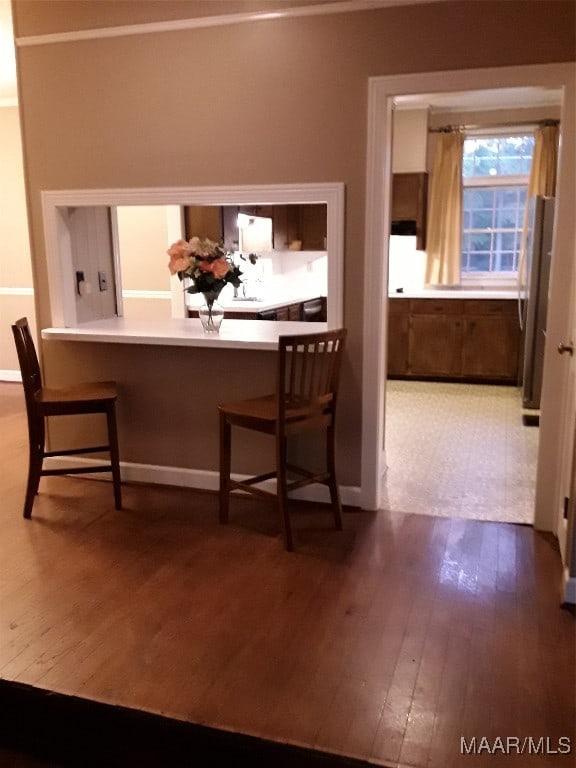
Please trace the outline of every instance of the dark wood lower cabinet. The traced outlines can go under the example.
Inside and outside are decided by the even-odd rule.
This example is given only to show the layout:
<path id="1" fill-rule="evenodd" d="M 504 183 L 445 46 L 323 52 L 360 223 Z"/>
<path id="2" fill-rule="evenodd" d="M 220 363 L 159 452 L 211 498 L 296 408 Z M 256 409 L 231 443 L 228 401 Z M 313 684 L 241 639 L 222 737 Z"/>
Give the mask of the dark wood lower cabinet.
<path id="1" fill-rule="evenodd" d="M 388 373 L 389 377 L 480 381 L 517 382 L 520 356 L 520 332 L 515 301 L 502 299 L 392 299 L 389 303 L 388 354 Z"/>
<path id="2" fill-rule="evenodd" d="M 257 319 L 285 321 L 317 321 L 326 322 L 327 316 L 327 304 L 326 297 L 318 297 L 318 298 L 302 302 L 295 302 L 272 309 L 251 312 L 244 310 L 237 310 L 233 308 L 226 308 L 224 316 L 233 319 L 252 320 Z M 188 309 L 188 317 L 198 317 L 198 310 L 192 309 Z"/>
<path id="3" fill-rule="evenodd" d="M 425 315 L 412 315 L 410 322 L 409 363 L 411 374 L 415 376 L 423 375 L 441 377 L 451 377 L 459 375 L 461 366 L 462 322 L 459 317 L 450 315 L 445 316 Z"/>

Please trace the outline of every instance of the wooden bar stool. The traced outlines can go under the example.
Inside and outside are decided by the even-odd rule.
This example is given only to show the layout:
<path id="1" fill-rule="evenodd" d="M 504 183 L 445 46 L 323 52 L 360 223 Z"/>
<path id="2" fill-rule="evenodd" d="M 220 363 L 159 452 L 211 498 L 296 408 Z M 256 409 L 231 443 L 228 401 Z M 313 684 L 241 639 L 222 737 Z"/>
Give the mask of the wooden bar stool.
<path id="1" fill-rule="evenodd" d="M 27 519 L 31 517 L 34 498 L 37 493 L 41 476 L 112 472 L 115 506 L 117 510 L 122 508 L 120 467 L 115 408 L 117 394 L 115 382 L 89 382 L 65 388 L 52 389 L 43 387 L 39 363 L 27 318 L 20 318 L 12 326 L 23 382 L 27 414 L 29 437 L 29 468 L 23 516 Z M 45 417 L 52 416 L 91 414 L 104 413 L 107 420 L 108 444 L 90 447 L 45 451 Z M 111 455 L 108 463 L 67 468 L 43 469 L 43 458 L 95 453 L 107 452 Z"/>
<path id="2" fill-rule="evenodd" d="M 241 490 L 260 497 L 274 498 L 279 512 L 286 549 L 293 550 L 293 541 L 288 506 L 288 492 L 315 483 L 328 485 L 336 529 L 342 530 L 341 504 L 336 476 L 335 457 L 335 422 L 339 377 L 347 329 L 301 335 L 287 335 L 279 337 L 277 365 L 277 383 L 275 393 L 261 397 L 219 404 L 220 434 L 220 523 L 227 523 L 229 516 L 229 498 L 232 491 Z M 233 425 L 275 436 L 275 470 L 239 481 L 231 478 L 231 429 Z M 287 437 L 312 430 L 324 430 L 326 442 L 326 470 L 314 472 L 287 462 Z M 257 487 L 260 483 L 276 477 L 276 494 Z M 296 480 L 288 480 L 288 474 L 298 476 Z"/>

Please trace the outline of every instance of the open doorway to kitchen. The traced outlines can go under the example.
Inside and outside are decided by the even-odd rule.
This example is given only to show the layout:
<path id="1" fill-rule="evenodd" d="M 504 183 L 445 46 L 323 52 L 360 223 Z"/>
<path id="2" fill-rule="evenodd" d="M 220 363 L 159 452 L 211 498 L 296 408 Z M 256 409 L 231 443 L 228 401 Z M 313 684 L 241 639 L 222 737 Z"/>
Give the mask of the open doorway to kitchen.
<path id="1" fill-rule="evenodd" d="M 572 111 L 574 70 L 568 65 L 549 65 L 542 67 L 519 67 L 410 75 L 371 79 L 369 90 L 369 126 L 367 188 L 365 350 L 364 374 L 362 490 L 364 507 L 376 509 L 382 507 L 383 497 L 382 479 L 386 468 L 385 422 L 387 321 L 377 325 L 369 321 L 377 314 L 386 317 L 389 298 L 381 293 L 381 286 L 387 286 L 388 238 L 390 229 L 391 163 L 391 144 L 393 101 L 396 96 L 410 94 L 488 90 L 496 88 L 522 88 L 543 87 L 563 90 L 562 132 L 570 136 L 574 130 Z M 569 398 L 567 370 L 557 371 L 558 365 L 551 353 L 546 355 L 536 487 L 536 523 L 539 528 L 556 532 L 559 526 L 558 510 L 559 492 L 566 462 L 564 454 L 566 431 L 573 426 L 573 417 L 565 410 Z M 570 184 L 570 165 L 573 161 L 573 150 L 564 148 L 560 156 L 557 224 L 554 246 L 555 262 L 550 287 L 552 309 L 548 316 L 548 331 L 554 340 L 561 335 L 572 316 L 571 286 L 573 275 L 571 255 L 574 224 L 569 213 L 573 197 Z"/>
<path id="2" fill-rule="evenodd" d="M 415 511 L 438 516 L 533 524 L 538 444 L 538 411 L 523 417 L 522 364 L 525 343 L 518 294 L 520 250 L 536 128 L 560 120 L 562 89 L 527 87 L 400 96 L 394 98 L 392 153 L 392 197 L 388 271 L 388 336 L 385 437 L 387 469 L 383 482 L 384 506 L 397 511 Z M 434 157 L 439 133 L 459 131 L 463 142 L 463 226 L 461 271 L 456 284 L 448 290 L 428 287 L 425 280 L 427 219 Z"/>

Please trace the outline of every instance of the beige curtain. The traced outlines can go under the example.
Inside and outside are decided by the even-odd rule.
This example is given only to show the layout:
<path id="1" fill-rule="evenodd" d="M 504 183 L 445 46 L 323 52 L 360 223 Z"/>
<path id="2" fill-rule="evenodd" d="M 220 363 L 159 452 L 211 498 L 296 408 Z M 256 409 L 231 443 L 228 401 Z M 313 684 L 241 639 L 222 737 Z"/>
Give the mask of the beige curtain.
<path id="1" fill-rule="evenodd" d="M 559 124 L 539 126 L 535 131 L 535 142 L 527 193 L 527 198 L 523 221 L 523 228 L 521 238 L 518 271 L 520 285 L 525 285 L 526 281 L 527 256 L 526 252 L 529 224 L 529 208 L 528 204 L 531 197 L 536 195 L 555 196 L 558 155 Z"/>
<path id="2" fill-rule="evenodd" d="M 442 133 L 438 135 L 434 159 L 428 222 L 426 275 L 425 279 L 426 285 L 441 286 L 454 286 L 460 284 L 461 268 L 462 204 L 462 171 L 464 135 L 460 131 L 451 133 Z"/>
<path id="3" fill-rule="evenodd" d="M 554 196 L 556 185 L 556 179 L 558 156 L 559 125 L 555 124 L 543 126 L 536 129 L 534 151 L 528 187 L 528 198 L 535 195 Z"/>

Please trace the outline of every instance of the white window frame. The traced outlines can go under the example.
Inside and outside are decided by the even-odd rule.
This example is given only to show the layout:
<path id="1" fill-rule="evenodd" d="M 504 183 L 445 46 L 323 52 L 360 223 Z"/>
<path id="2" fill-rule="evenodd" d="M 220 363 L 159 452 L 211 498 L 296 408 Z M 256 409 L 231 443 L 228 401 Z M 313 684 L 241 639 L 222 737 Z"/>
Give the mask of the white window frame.
<path id="1" fill-rule="evenodd" d="M 463 287 L 474 288 L 474 287 L 505 288 L 516 287 L 518 278 L 518 271 L 498 272 L 489 271 L 470 273 L 461 270 L 461 283 Z M 462 176 L 463 193 L 465 188 L 475 187 L 479 188 L 486 187 L 495 187 L 528 186 L 529 174 L 520 174 L 516 175 L 479 176 L 469 177 Z M 537 123 L 533 125 L 521 126 L 511 126 L 495 128 L 485 128 L 470 130 L 465 133 L 465 139 L 517 136 L 528 135 L 534 131 Z"/>

